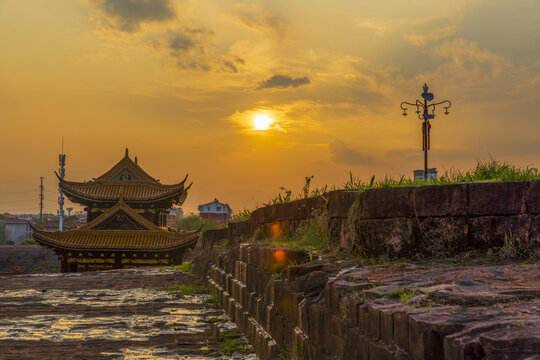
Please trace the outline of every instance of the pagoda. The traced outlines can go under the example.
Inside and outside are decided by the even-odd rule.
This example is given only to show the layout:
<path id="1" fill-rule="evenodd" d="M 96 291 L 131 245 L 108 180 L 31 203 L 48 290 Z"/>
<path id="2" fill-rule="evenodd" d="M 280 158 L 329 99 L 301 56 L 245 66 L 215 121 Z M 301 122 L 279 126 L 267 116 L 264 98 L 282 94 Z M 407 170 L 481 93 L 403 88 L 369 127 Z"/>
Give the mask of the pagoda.
<path id="1" fill-rule="evenodd" d="M 125 267 L 157 265 L 172 265 L 181 263 L 184 251 L 194 246 L 199 236 L 199 231 L 186 232 L 164 227 L 167 209 L 174 205 L 181 205 L 185 200 L 189 186 L 184 186 L 187 176 L 179 183 L 171 185 L 164 185 L 146 173 L 137 163 L 137 157 L 132 161 L 126 148 L 125 156 L 106 173 L 88 182 L 79 182 L 67 181 L 59 177 L 59 187 L 71 201 L 84 205 L 87 213 L 87 224 L 73 230 L 51 232 L 34 228 L 33 237 L 42 246 L 53 248 L 61 260 L 61 272 L 70 272 L 107 269 L 117 269 Z"/>

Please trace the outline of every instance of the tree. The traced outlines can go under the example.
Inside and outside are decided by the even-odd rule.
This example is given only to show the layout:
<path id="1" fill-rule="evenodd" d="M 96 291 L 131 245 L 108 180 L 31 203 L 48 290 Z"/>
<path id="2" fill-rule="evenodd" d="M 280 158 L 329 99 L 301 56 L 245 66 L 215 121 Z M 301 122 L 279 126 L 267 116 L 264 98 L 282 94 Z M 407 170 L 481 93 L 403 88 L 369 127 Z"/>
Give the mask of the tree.
<path id="1" fill-rule="evenodd" d="M 202 219 L 202 218 L 196 215 L 193 215 L 185 217 L 178 222 L 178 227 L 183 230 L 198 230 L 201 226 L 203 227 L 202 231 L 209 230 L 217 229 L 221 229 L 227 227 L 225 225 L 213 220 Z"/>
<path id="2" fill-rule="evenodd" d="M 6 234 L 6 232 L 5 223 L 1 222 L 0 223 L 0 244 L 5 244 Z"/>

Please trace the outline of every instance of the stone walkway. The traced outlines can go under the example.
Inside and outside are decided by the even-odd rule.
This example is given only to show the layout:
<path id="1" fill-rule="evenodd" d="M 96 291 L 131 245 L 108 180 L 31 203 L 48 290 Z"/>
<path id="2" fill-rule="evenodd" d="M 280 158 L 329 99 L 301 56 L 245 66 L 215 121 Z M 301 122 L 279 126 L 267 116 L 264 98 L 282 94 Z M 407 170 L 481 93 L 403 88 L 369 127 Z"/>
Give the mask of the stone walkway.
<path id="1" fill-rule="evenodd" d="M 257 359 L 250 351 L 242 353 L 237 352 L 229 356 L 223 354 L 221 346 L 228 339 L 233 339 L 238 349 L 244 347 L 242 338 L 234 324 L 228 322 L 222 310 L 215 307 L 208 295 L 204 294 L 178 296 L 165 290 L 183 284 L 192 285 L 195 281 L 194 276 L 170 269 L 146 268 L 84 273 L 1 276 L 0 281 L 0 359 L 7 359 L 236 359 Z"/>

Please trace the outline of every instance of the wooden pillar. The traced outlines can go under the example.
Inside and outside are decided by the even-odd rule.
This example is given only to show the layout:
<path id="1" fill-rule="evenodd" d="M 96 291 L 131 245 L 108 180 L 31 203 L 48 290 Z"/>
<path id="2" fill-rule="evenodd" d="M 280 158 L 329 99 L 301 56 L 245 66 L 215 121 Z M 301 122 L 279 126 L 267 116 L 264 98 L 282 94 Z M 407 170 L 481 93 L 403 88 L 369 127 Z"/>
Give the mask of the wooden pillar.
<path id="1" fill-rule="evenodd" d="M 113 267 L 115 269 L 122 269 L 122 266 L 121 257 L 120 253 L 116 253 L 118 254 L 115 254 L 115 261 Z"/>
<path id="2" fill-rule="evenodd" d="M 61 272 L 64 273 L 68 272 L 68 267 L 67 258 L 66 256 L 62 256 L 61 259 Z"/>

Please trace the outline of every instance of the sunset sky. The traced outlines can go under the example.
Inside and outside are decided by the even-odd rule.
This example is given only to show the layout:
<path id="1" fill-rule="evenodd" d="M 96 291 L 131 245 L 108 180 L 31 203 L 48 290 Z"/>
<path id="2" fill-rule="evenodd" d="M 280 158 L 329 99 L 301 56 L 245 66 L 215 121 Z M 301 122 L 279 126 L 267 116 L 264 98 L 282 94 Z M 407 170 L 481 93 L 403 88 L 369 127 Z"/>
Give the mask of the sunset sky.
<path id="1" fill-rule="evenodd" d="M 66 179 L 84 182 L 103 173 L 123 157 L 126 146 L 148 173 L 167 184 L 178 182 L 188 173 L 193 186 L 184 205 L 185 212 L 196 211 L 197 205 L 217 199 L 230 204 L 234 211 L 252 209 L 273 197 L 282 185 L 298 193 L 306 176 L 314 175 L 313 185 L 341 185 L 347 180 L 349 170 L 362 178 L 411 175 L 413 170 L 422 168 L 421 123 L 412 110 L 409 117 L 401 117 L 400 102 L 418 99 L 425 81 L 437 100 L 451 99 L 452 106 L 447 117 L 440 108 L 432 125 L 430 168 L 470 170 L 478 159 L 496 158 L 518 165 L 540 167 L 540 0 L 503 1 L 301 0 L 285 1 L 145 0 L 0 0 L 0 107 L 1 135 L 0 212 L 38 213 L 39 176 L 45 176 L 45 210 L 56 213 L 57 183 L 53 171 L 57 169 L 62 135 L 67 159 Z"/>

